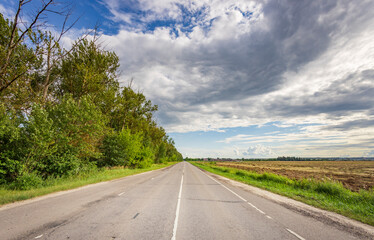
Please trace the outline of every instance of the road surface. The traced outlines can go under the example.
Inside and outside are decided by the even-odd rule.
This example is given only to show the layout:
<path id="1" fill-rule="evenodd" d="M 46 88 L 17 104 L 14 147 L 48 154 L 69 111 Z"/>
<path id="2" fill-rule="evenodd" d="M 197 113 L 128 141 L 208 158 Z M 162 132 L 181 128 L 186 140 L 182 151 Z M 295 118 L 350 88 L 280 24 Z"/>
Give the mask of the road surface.
<path id="1" fill-rule="evenodd" d="M 19 204 L 11 204 L 0 208 L 0 239 L 153 239 L 305 239 L 359 239 L 363 237 L 351 233 L 339 227 L 321 222 L 311 217 L 305 216 L 264 198 L 216 179 L 185 161 L 171 167 L 128 177 L 113 181 L 91 185 L 86 187 L 29 201 Z"/>

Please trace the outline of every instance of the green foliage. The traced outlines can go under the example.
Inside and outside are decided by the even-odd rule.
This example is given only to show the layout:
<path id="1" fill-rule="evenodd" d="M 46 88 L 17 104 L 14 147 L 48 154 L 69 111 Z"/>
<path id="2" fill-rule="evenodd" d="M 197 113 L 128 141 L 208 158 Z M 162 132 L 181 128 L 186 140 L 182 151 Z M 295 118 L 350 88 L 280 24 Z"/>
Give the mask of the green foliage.
<path id="1" fill-rule="evenodd" d="M 124 128 L 128 128 L 132 130 L 132 132 L 139 132 L 145 130 L 145 129 L 150 130 L 154 125 L 152 121 L 153 112 L 157 110 L 157 106 L 153 105 L 150 100 L 146 100 L 145 96 L 141 93 L 137 93 L 129 87 L 126 87 L 117 95 L 115 104 L 113 107 L 113 111 L 111 111 L 111 121 L 110 126 L 116 130 L 119 131 Z M 165 133 L 161 134 L 161 138 L 163 137 Z"/>
<path id="2" fill-rule="evenodd" d="M 30 173 L 24 172 L 24 173 L 17 177 L 17 179 L 12 183 L 10 187 L 15 189 L 26 190 L 39 187 L 43 185 L 43 179 L 35 172 Z"/>
<path id="3" fill-rule="evenodd" d="M 45 167 L 46 168 L 44 160 L 57 152 L 56 137 L 56 132 L 53 124 L 53 120 L 49 116 L 48 112 L 44 109 L 39 106 L 40 105 L 35 105 L 33 108 L 28 121 L 23 122 L 24 127 L 22 128 L 24 141 L 28 150 L 27 155 L 23 158 L 26 170 L 27 171 L 40 170 L 42 173 Z"/>
<path id="4" fill-rule="evenodd" d="M 165 142 L 161 142 L 157 149 L 156 158 L 155 157 L 155 162 L 158 163 L 166 162 L 167 160 L 166 150 L 167 147 Z"/>
<path id="5" fill-rule="evenodd" d="M 69 151 L 76 155 L 83 160 L 89 160 L 98 159 L 101 155 L 99 147 L 107 131 L 107 119 L 93 102 L 90 96 L 84 96 L 78 101 L 73 99 L 71 95 L 64 96 L 59 104 L 50 106 L 47 108 L 50 116 L 54 123 L 56 132 L 60 136 L 59 143 L 60 151 Z"/>
<path id="6" fill-rule="evenodd" d="M 83 41 L 78 42 L 77 46 L 62 60 L 60 70 L 61 83 L 60 83 L 59 87 L 61 94 L 72 94 L 74 99 L 79 99 L 84 96 L 89 94 L 99 103 L 109 90 L 109 95 L 111 89 L 118 89 L 117 72 L 119 66 L 118 62 L 119 62 L 118 56 L 114 53 L 100 49 L 98 45 L 93 41 L 89 41 L 86 39 L 81 40 Z"/>
<path id="7" fill-rule="evenodd" d="M 14 111 L 7 111 L 4 105 L 0 104 L 0 184 L 5 182 L 14 181 L 22 170 L 23 165 L 20 160 L 26 153 L 25 144 L 22 137 L 22 129 L 18 126 L 23 122 L 23 118 L 16 115 Z"/>
<path id="8" fill-rule="evenodd" d="M 116 132 L 112 132 L 104 137 L 103 144 L 102 142 L 101 150 L 103 154 L 102 158 L 99 161 L 99 166 L 124 166 L 126 161 L 126 138 L 121 138 L 120 134 Z"/>
<path id="9" fill-rule="evenodd" d="M 12 22 L 4 18 L 0 12 L 0 101 L 9 109 L 27 109 L 32 103 L 33 92 L 29 88 L 29 84 L 38 61 L 38 58 L 32 46 L 25 43 L 25 37 L 32 35 L 31 31 L 26 32 L 21 37 L 17 23 Z"/>
<path id="10" fill-rule="evenodd" d="M 38 172 L 40 176 L 46 178 L 52 175 L 57 176 L 61 176 L 65 174 L 70 174 L 80 168 L 83 163 L 95 159 L 99 158 L 101 154 L 98 148 L 100 143 L 106 132 L 106 119 L 98 109 L 92 102 L 89 97 L 83 97 L 80 102 L 75 101 L 71 96 L 68 95 L 63 98 L 59 104 L 49 106 L 45 109 L 38 105 L 34 106 L 29 117 L 29 120 L 24 122 L 23 133 L 24 141 L 28 150 L 27 155 L 20 159 L 23 163 L 27 172 Z"/>
<path id="11" fill-rule="evenodd" d="M 154 154 L 151 148 L 143 145 L 143 138 L 141 133 L 132 134 L 129 129 L 124 129 L 119 132 L 114 132 L 106 136 L 103 142 L 102 148 L 103 154 L 103 159 L 98 163 L 102 166 L 127 166 L 131 168 L 145 168 L 150 166 L 154 161 Z"/>
<path id="12" fill-rule="evenodd" d="M 146 168 L 150 166 L 151 166 L 154 161 L 154 154 L 151 148 L 146 146 L 142 146 L 140 154 L 136 157 L 136 161 L 137 160 L 133 166 L 132 167 L 142 168 Z"/>
<path id="13" fill-rule="evenodd" d="M 16 83 L 23 79 L 24 81 L 33 68 L 34 64 L 36 60 L 36 56 L 34 50 L 26 44 L 19 34 L 19 29 L 14 22 L 10 22 L 8 19 L 4 19 L 3 15 L 0 13 L 0 81 L 0 97 L 5 95 L 12 96 L 8 90 L 12 84 L 22 86 Z M 16 86 L 12 89 L 14 90 Z M 15 28 L 15 31 L 12 29 Z"/>
<path id="14" fill-rule="evenodd" d="M 138 135 L 132 135 L 129 129 L 124 129 L 119 132 L 113 132 L 105 137 L 102 146 L 103 157 L 100 162 L 100 166 L 126 166 L 131 165 L 134 161 L 135 156 L 139 154 L 141 147 L 141 142 Z"/>
<path id="15" fill-rule="evenodd" d="M 76 175 L 81 172 L 85 172 L 90 169 L 84 169 L 86 164 L 85 164 L 75 155 L 69 152 L 57 152 L 57 153 L 49 156 L 43 159 L 42 168 L 38 168 L 38 173 L 45 178 L 52 176 L 54 177 L 58 177 L 66 175 Z"/>

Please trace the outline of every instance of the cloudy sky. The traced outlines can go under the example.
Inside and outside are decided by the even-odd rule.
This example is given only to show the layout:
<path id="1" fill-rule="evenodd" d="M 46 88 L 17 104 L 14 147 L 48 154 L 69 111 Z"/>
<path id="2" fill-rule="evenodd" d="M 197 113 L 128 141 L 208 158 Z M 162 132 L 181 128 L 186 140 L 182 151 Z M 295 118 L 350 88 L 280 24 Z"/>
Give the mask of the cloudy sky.
<path id="1" fill-rule="evenodd" d="M 163 126 L 175 141 L 179 151 L 186 157 L 226 157 L 251 158 L 284 156 L 353 157 L 374 157 L 374 0 L 312 0 L 266 1 L 232 0 L 106 0 L 94 1 L 82 0 L 75 3 L 74 16 L 81 16 L 80 20 L 64 39 L 66 44 L 99 22 L 102 46 L 116 52 L 121 62 L 121 82 L 126 85 L 132 77 L 135 87 L 160 107 L 156 117 L 159 124 Z M 15 10 L 16 1 L 0 0 L 0 12 L 11 17 Z M 57 19 L 51 19 L 51 23 L 58 25 Z"/>

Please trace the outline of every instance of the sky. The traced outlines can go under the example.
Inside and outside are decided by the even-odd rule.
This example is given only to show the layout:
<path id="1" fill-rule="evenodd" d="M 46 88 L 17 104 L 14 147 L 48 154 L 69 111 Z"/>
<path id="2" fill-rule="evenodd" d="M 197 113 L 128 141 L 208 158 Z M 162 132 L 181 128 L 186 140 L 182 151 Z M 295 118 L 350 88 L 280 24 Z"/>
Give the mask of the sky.
<path id="1" fill-rule="evenodd" d="M 261 158 L 284 156 L 311 157 L 374 157 L 374 0 L 353 1 L 349 0 L 286 0 L 282 1 L 268 0 L 105 0 L 94 1 L 70 1 L 73 10 L 72 19 L 80 19 L 62 40 L 66 48 L 82 34 L 97 25 L 100 35 L 101 44 L 105 49 L 116 52 L 120 59 L 121 69 L 120 83 L 125 87 L 133 78 L 133 87 L 159 106 L 155 119 L 175 141 L 177 147 L 184 157 Z M 6 17 L 14 16 L 17 0 L 0 0 L 0 12 Z M 61 18 L 46 15 L 46 21 L 56 29 L 61 25 Z M 33 0 L 29 9 L 37 9 L 39 1 Z M 22 15 L 25 20 L 34 12 L 29 10 Z"/>

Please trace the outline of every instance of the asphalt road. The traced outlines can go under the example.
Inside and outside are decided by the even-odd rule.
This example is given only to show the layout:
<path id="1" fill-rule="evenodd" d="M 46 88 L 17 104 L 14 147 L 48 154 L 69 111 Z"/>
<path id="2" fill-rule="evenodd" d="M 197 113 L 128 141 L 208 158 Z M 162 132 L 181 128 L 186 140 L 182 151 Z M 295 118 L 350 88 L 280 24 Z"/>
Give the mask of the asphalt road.
<path id="1" fill-rule="evenodd" d="M 136 175 L 113 181 L 92 185 L 75 190 L 53 195 L 19 204 L 13 204 L 0 208 L 0 239 L 180 239 L 311 239 L 359 239 L 359 236 L 351 234 L 348 230 L 324 223 L 314 218 L 303 215 L 257 195 L 213 178 L 187 162 L 181 162 L 169 168 Z"/>

